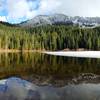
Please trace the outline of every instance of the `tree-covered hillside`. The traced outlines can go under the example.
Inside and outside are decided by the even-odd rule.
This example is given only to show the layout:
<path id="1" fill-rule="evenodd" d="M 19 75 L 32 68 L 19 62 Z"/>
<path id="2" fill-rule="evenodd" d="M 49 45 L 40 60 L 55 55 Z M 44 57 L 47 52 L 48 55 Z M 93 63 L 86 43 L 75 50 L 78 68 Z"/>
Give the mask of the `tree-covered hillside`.
<path id="1" fill-rule="evenodd" d="M 23 28 L 17 27 L 10 25 L 1 23 L 0 26 L 0 48 L 3 49 L 8 49 L 29 50 L 62 50 L 66 48 L 72 49 L 76 49 L 81 48 L 93 50 L 100 50 L 100 27 L 94 28 L 82 28 L 78 26 L 58 25 L 52 25 L 40 26 L 32 28 Z"/>

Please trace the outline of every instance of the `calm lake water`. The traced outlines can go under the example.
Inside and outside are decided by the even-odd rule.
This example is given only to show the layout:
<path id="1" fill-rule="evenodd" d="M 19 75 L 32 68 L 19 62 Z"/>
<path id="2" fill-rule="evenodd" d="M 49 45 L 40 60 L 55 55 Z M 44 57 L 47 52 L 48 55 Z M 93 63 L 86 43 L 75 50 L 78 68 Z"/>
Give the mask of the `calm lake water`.
<path id="1" fill-rule="evenodd" d="M 0 80 L 5 79 L 4 82 L 0 81 L 0 100 L 100 100 L 100 59 L 83 58 L 63 57 L 54 56 L 38 53 L 3 53 L 1 54 L 0 55 Z"/>

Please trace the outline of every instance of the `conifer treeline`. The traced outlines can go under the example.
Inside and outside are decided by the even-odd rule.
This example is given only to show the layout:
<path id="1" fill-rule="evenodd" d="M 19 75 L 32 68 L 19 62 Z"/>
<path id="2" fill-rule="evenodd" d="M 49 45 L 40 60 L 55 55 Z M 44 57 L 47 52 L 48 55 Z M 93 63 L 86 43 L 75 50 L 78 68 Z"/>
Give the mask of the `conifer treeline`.
<path id="1" fill-rule="evenodd" d="M 72 49 L 76 49 L 81 48 L 93 50 L 100 50 L 100 27 L 93 28 L 80 28 L 79 26 L 75 26 L 57 25 L 50 26 L 50 25 L 45 26 L 41 26 L 32 28 L 26 28 L 14 27 L 1 24 L 0 25 L 0 48 L 3 49 L 15 49 L 24 50 L 22 49 L 29 50 L 45 50 L 61 50 L 67 48 Z"/>

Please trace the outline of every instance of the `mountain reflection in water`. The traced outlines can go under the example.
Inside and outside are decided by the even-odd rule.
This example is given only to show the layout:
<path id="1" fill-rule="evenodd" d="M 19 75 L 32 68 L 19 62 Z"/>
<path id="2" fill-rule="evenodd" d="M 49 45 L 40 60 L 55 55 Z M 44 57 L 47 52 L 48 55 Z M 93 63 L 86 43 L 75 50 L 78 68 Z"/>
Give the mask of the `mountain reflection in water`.
<path id="1" fill-rule="evenodd" d="M 39 53 L 0 53 L 0 80 L 1 78 L 0 85 L 0 100 L 100 100 L 100 59 L 94 59 L 88 58 L 90 59 L 67 57 L 62 57 L 47 55 Z M 6 80 L 1 80 L 4 79 Z"/>
<path id="2" fill-rule="evenodd" d="M 0 82 L 0 100 L 100 100 L 100 84 L 87 84 L 71 85 L 67 85 L 63 87 L 59 87 L 49 86 L 50 85 L 46 86 L 38 86 L 27 81 L 23 80 L 19 78 L 12 77 L 12 78 L 7 79 L 3 82 Z"/>

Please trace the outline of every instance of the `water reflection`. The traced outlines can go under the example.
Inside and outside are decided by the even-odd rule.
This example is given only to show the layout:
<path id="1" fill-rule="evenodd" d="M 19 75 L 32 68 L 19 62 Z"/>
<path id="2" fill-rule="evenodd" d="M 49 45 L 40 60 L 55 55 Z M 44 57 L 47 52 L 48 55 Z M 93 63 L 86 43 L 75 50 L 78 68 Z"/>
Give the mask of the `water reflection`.
<path id="1" fill-rule="evenodd" d="M 0 81 L 0 100 L 100 100 L 100 59 L 91 59 L 75 58 L 63 57 L 53 56 L 37 53 L 1 53 L 0 56 L 0 79 L 4 79 L 7 78 L 9 79 L 4 80 Z M 20 77 L 21 78 L 16 78 L 16 77 Z M 8 77 L 13 77 L 11 78 Z"/>
<path id="2" fill-rule="evenodd" d="M 100 84 L 87 84 L 71 85 L 67 85 L 63 87 L 46 86 L 38 86 L 27 81 L 23 80 L 19 78 L 13 78 L 15 77 L 7 79 L 4 83 L 0 84 L 0 100 L 100 100 Z"/>
<path id="3" fill-rule="evenodd" d="M 61 57 L 53 56 L 37 53 L 1 53 L 0 56 L 0 77 L 1 79 L 6 78 L 13 76 L 20 77 L 34 83 L 38 83 L 45 84 L 52 83 L 56 84 L 58 81 L 57 82 L 53 80 L 60 80 L 59 83 L 62 84 L 63 84 L 62 80 L 67 80 L 67 82 L 66 83 L 70 82 L 68 80 L 70 80 L 74 78 L 79 76 L 80 74 L 85 73 L 92 73 L 98 75 L 100 75 L 100 59 L 89 59 L 77 58 Z"/>

